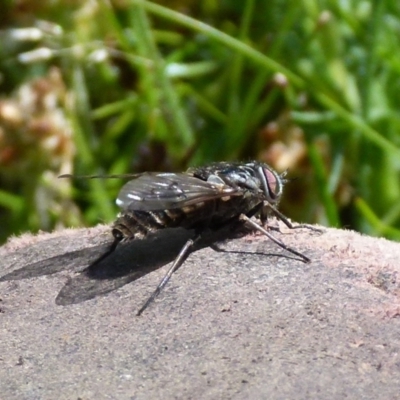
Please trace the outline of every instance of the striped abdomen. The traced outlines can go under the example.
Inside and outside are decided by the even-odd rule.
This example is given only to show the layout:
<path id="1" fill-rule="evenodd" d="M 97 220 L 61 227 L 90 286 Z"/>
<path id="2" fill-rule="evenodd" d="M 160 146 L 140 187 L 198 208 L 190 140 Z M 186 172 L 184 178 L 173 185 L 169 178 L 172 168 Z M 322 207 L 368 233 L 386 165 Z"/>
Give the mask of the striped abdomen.
<path id="1" fill-rule="evenodd" d="M 226 223 L 236 218 L 242 213 L 246 213 L 255 207 L 261 200 L 254 198 L 247 198 L 247 196 L 241 196 L 239 197 L 230 197 L 202 202 L 180 208 L 163 210 L 145 211 L 128 210 L 121 213 L 115 222 L 113 228 L 113 234 L 117 239 L 122 240 L 142 239 L 149 233 L 162 229 L 167 228 L 181 227 L 187 229 L 205 228 L 216 229 L 220 228 Z"/>
<path id="2" fill-rule="evenodd" d="M 215 201 L 205 203 L 203 202 L 181 208 L 164 210 L 148 211 L 126 211 L 120 214 L 113 226 L 113 232 L 114 236 L 119 235 L 120 240 L 142 239 L 149 233 L 166 228 L 180 227 L 187 228 L 193 228 L 200 223 L 210 218 L 207 217 L 211 215 L 214 209 Z"/>

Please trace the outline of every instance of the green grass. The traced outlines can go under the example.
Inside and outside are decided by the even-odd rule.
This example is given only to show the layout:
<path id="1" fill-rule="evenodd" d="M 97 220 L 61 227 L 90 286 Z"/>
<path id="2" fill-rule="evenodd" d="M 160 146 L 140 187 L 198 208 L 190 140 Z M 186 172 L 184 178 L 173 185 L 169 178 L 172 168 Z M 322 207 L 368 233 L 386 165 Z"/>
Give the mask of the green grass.
<path id="1" fill-rule="evenodd" d="M 345 226 L 373 235 L 400 239 L 400 115 L 398 109 L 400 58 L 400 5 L 396 0 L 339 2 L 331 0 L 288 1 L 196 2 L 189 1 L 157 2 L 139 0 L 113 1 L 99 0 L 95 2 L 43 2 L 39 4 L 27 1 L 22 14 L 12 1 L 7 2 L 6 23 L 1 27 L 0 86 L 0 216 L 4 222 L 0 228 L 0 239 L 25 230 L 50 229 L 60 225 L 89 225 L 114 219 L 117 211 L 114 201 L 122 180 L 57 180 L 57 174 L 69 172 L 80 174 L 114 174 L 147 170 L 181 170 L 211 161 L 261 159 L 279 170 L 289 169 L 289 176 L 298 178 L 289 183 L 281 207 L 283 212 L 298 221 L 315 222 L 337 227 Z M 10 28 L 36 27 L 36 39 L 18 39 Z M 41 100 L 27 104 L 30 97 Z"/>

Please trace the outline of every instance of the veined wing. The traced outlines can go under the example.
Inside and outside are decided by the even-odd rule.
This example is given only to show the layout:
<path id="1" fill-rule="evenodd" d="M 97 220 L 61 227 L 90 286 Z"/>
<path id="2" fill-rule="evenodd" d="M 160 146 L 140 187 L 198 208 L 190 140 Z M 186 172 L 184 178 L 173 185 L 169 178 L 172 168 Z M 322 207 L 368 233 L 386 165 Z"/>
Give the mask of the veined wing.
<path id="1" fill-rule="evenodd" d="M 122 187 L 117 199 L 117 205 L 124 210 L 147 211 L 151 211 L 178 208 L 227 196 L 239 196 L 243 194 L 241 189 L 229 186 L 218 180 L 212 183 L 194 177 L 183 173 L 160 173 L 156 174 L 144 174 L 135 179 L 128 182 Z"/>

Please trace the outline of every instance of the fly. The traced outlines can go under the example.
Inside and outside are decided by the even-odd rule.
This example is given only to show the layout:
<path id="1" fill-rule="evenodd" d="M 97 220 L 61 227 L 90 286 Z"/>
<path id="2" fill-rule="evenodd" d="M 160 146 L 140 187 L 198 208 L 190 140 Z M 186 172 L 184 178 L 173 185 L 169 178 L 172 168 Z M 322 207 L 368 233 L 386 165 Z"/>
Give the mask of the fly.
<path id="1" fill-rule="evenodd" d="M 279 174 L 265 163 L 255 161 L 246 163 L 235 163 L 221 162 L 202 167 L 191 168 L 184 173 L 145 173 L 137 175 L 123 186 L 116 201 L 121 211 L 112 227 L 114 242 L 109 250 L 93 264 L 100 262 L 117 248 L 118 244 L 144 238 L 149 234 L 164 228 L 173 228 L 178 227 L 195 230 L 195 235 L 185 243 L 168 271 L 151 295 L 137 313 L 138 316 L 151 304 L 168 282 L 175 271 L 181 267 L 193 247 L 207 231 L 216 231 L 230 226 L 234 228 L 246 224 L 261 232 L 283 249 L 299 257 L 305 263 L 310 262 L 310 258 L 287 246 L 264 228 L 269 215 L 274 215 L 291 229 L 304 228 L 317 229 L 307 225 L 293 225 L 277 208 L 286 181 L 285 174 Z M 254 216 L 260 219 L 260 224 L 251 219 Z"/>

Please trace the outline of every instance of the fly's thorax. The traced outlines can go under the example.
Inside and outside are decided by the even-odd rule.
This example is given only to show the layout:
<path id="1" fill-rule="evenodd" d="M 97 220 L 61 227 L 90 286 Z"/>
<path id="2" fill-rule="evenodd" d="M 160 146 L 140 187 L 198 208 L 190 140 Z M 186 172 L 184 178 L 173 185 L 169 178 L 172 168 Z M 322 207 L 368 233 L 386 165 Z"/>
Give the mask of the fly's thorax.
<path id="1" fill-rule="evenodd" d="M 244 194 L 243 199 L 243 213 L 246 214 L 252 210 L 257 207 L 260 207 L 262 203 L 263 204 L 266 203 L 264 199 L 258 195 L 256 196 L 252 193 L 248 191 Z"/>
<path id="2" fill-rule="evenodd" d="M 239 188 L 245 192 L 249 192 L 254 196 L 267 202 L 272 205 L 277 205 L 282 195 L 283 187 L 285 182 L 284 174 L 279 174 L 268 165 L 257 161 L 245 163 L 231 163 L 223 162 L 212 164 L 208 166 L 189 169 L 189 173 L 194 176 L 204 180 L 215 186 Z"/>

